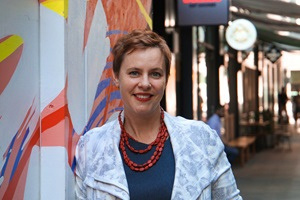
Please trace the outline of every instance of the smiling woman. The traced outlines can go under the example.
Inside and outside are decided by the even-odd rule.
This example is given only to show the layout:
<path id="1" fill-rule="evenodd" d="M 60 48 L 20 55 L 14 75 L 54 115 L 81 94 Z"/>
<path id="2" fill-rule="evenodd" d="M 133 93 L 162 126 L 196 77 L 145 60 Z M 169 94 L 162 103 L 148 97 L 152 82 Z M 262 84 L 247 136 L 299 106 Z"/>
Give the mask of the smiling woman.
<path id="1" fill-rule="evenodd" d="M 136 30 L 120 38 L 112 50 L 114 57 L 113 67 L 115 84 L 119 88 L 124 106 L 124 110 L 118 113 L 119 117 L 99 128 L 94 128 L 82 136 L 77 146 L 76 155 L 77 164 L 76 169 L 76 194 L 79 199 L 145 199 L 223 199 L 241 199 L 228 161 L 224 152 L 224 146 L 216 133 L 202 122 L 171 116 L 159 106 L 166 87 L 170 70 L 171 53 L 165 41 L 157 34 L 149 30 Z"/>

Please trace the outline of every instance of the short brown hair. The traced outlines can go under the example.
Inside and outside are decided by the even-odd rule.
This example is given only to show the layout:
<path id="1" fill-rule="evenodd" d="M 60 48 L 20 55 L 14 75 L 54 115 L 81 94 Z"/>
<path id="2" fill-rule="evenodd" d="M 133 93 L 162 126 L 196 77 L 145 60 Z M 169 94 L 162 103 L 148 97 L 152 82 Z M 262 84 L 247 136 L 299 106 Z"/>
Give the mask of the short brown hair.
<path id="1" fill-rule="evenodd" d="M 166 69 L 166 77 L 168 81 L 168 79 L 170 72 L 171 56 L 171 52 L 168 46 L 163 38 L 156 33 L 150 30 L 133 30 L 132 32 L 120 38 L 115 45 L 112 50 L 112 54 L 114 55 L 113 66 L 113 71 L 118 77 L 120 69 L 122 63 L 124 59 L 124 56 L 129 54 L 138 49 L 145 49 L 153 47 L 156 47 L 160 49 L 162 53 L 164 58 L 164 62 Z"/>

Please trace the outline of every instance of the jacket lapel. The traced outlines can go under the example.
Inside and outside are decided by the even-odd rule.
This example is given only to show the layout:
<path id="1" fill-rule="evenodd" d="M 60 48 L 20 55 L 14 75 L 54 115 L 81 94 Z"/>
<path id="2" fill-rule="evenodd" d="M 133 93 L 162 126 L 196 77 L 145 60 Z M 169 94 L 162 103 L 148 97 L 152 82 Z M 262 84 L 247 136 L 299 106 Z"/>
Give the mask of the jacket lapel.
<path id="1" fill-rule="evenodd" d="M 120 198 L 121 199 L 129 199 L 129 193 L 128 186 L 121 156 L 119 152 L 119 148 L 120 134 L 121 131 L 117 120 L 113 121 L 108 129 L 107 127 L 108 133 L 113 137 L 107 137 L 105 141 L 101 141 L 103 142 L 99 145 L 103 145 L 104 148 L 100 148 L 104 153 L 99 157 L 95 159 L 95 166 L 96 170 L 91 174 L 92 178 L 100 184 L 96 184 L 101 188 L 96 188 L 111 194 Z"/>
<path id="2" fill-rule="evenodd" d="M 201 147 L 197 146 L 193 140 L 195 135 L 195 134 L 191 134 L 193 131 L 190 125 L 182 123 L 177 123 L 180 121 L 185 119 L 178 117 L 174 118 L 166 113 L 165 116 L 165 122 L 169 132 L 175 159 L 175 176 L 172 195 L 172 199 L 195 199 L 200 196 L 203 190 L 210 184 L 211 180 L 211 173 L 212 169 L 208 159 L 201 149 Z M 189 123 L 191 122 L 185 121 L 185 122 Z M 196 134 L 201 134 L 200 132 Z"/>

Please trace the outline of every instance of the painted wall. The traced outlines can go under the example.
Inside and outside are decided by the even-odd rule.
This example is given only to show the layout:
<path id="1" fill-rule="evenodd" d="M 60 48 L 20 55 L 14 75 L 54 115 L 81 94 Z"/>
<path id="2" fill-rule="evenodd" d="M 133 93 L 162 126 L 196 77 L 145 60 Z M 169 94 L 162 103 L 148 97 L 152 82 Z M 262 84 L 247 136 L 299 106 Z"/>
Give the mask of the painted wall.
<path id="1" fill-rule="evenodd" d="M 87 1 L 77 0 L 73 1 L 61 0 L 2 0 L 0 8 L 0 199 L 74 199 L 74 170 L 76 162 L 74 158 L 75 147 L 79 137 L 91 128 L 103 125 L 112 115 L 116 111 L 122 109 L 122 104 L 118 90 L 112 85 L 112 58 L 110 51 L 118 38 L 136 28 L 142 28 L 151 27 L 152 22 L 149 16 L 152 0 L 91 0 Z"/>

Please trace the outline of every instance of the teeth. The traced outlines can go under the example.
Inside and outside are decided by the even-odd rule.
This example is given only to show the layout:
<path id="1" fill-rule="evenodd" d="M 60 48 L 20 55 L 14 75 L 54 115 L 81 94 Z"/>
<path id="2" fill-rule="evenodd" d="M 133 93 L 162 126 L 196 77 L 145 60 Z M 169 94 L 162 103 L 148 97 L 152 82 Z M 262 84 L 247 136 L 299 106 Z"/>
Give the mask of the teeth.
<path id="1" fill-rule="evenodd" d="M 136 95 L 138 98 L 145 99 L 150 97 L 150 95 Z"/>

